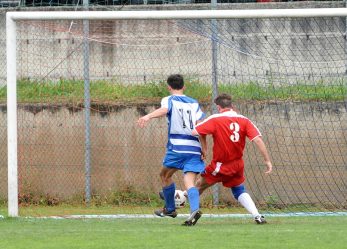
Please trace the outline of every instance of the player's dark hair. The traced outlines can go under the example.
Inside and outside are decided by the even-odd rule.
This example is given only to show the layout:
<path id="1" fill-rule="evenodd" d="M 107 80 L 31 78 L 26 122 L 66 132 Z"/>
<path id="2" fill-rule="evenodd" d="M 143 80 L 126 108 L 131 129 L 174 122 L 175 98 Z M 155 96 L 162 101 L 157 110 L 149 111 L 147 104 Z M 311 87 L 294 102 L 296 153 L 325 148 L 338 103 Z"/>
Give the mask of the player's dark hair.
<path id="1" fill-rule="evenodd" d="M 182 89 L 184 87 L 184 83 L 183 76 L 179 74 L 173 74 L 169 76 L 167 80 L 167 84 L 173 89 L 178 90 Z"/>
<path id="2" fill-rule="evenodd" d="M 223 108 L 232 108 L 232 99 L 230 95 L 225 93 L 223 93 L 221 94 L 215 98 L 214 102 L 217 106 L 218 105 Z"/>

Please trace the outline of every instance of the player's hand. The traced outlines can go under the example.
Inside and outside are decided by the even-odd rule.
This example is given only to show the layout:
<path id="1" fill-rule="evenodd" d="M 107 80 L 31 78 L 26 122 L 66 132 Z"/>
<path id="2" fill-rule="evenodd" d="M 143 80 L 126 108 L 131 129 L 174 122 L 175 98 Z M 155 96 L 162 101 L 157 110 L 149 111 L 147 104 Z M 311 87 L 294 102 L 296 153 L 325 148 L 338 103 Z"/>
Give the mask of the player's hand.
<path id="1" fill-rule="evenodd" d="M 207 155 L 207 151 L 206 150 L 202 150 L 201 155 L 201 159 L 204 160 L 206 159 Z"/>
<path id="2" fill-rule="evenodd" d="M 148 122 L 150 118 L 149 118 L 147 114 L 146 116 L 144 116 L 138 119 L 137 123 L 141 128 L 145 127 L 146 123 Z"/>
<path id="3" fill-rule="evenodd" d="M 268 174 L 272 172 L 272 165 L 271 161 L 266 161 L 265 163 L 267 167 L 267 171 L 266 169 L 265 174 Z"/>

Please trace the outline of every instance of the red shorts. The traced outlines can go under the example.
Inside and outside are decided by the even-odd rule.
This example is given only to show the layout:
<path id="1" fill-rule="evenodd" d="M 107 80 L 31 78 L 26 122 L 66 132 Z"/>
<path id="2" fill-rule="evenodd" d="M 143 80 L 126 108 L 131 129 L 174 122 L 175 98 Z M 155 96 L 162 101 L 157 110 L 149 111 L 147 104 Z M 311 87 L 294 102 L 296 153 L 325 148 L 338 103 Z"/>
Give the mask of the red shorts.
<path id="1" fill-rule="evenodd" d="M 212 185 L 216 183 L 220 182 L 226 187 L 234 187 L 238 186 L 244 182 L 245 181 L 244 170 L 244 163 L 242 159 L 241 159 L 225 163 L 221 163 L 213 161 L 206 167 L 204 172 L 201 175 L 206 181 L 208 184 Z"/>

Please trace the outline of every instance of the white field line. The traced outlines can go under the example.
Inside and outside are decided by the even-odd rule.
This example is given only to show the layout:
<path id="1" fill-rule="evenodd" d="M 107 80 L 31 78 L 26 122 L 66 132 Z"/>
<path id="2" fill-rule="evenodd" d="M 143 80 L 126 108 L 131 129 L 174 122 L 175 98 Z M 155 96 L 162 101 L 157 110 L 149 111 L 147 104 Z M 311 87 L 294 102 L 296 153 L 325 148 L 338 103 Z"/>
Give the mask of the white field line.
<path id="1" fill-rule="evenodd" d="M 31 217 L 24 217 L 31 219 L 127 219 L 150 218 L 150 219 L 157 218 L 161 218 L 151 214 L 115 214 L 113 215 L 75 215 L 53 216 Z M 347 216 L 347 212 L 297 212 L 293 213 L 264 213 L 263 215 L 267 217 L 301 217 L 318 216 L 322 217 L 327 216 Z M 203 214 L 203 218 L 251 218 L 251 214 Z M 181 218 L 187 218 L 190 214 L 180 214 L 176 217 Z"/>

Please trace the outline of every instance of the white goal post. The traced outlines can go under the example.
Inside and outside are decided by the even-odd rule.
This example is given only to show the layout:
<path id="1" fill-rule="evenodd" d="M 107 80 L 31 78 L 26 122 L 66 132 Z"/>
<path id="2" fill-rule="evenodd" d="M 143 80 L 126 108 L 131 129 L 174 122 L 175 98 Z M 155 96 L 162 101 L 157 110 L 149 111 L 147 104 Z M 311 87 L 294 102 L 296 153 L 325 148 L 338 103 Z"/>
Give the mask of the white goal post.
<path id="1" fill-rule="evenodd" d="M 16 67 L 16 21 L 25 20 L 122 20 L 129 20 L 136 19 L 140 20 L 147 19 L 224 19 L 243 18 L 278 18 L 291 17 L 295 18 L 306 17 L 343 17 L 347 16 L 347 8 L 318 8 L 316 9 L 270 9 L 238 10 L 197 10 L 175 11 L 83 11 L 69 12 L 63 11 L 51 12 L 8 12 L 6 15 L 6 41 L 7 63 L 7 96 L 8 154 L 8 216 L 13 217 L 18 216 L 18 175 L 17 168 L 18 164 L 17 151 L 17 82 L 16 76 L 17 72 Z"/>

